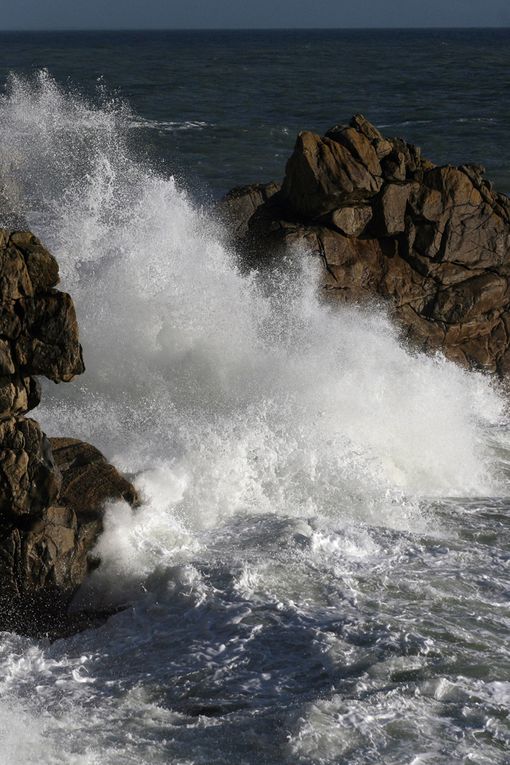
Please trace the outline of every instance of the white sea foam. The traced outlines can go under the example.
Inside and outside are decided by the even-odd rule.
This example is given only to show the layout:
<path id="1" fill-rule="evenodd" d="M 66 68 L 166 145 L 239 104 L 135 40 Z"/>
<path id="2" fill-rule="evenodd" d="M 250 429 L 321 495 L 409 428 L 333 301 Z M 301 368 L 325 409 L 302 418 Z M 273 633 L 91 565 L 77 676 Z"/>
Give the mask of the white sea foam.
<path id="1" fill-rule="evenodd" d="M 412 354 L 400 343 L 397 331 L 381 310 L 325 306 L 318 298 L 313 263 L 305 255 L 299 272 L 281 273 L 272 288 L 262 290 L 256 275 L 241 277 L 211 220 L 169 179 L 162 178 L 131 157 L 124 130 L 130 123 L 129 110 L 112 103 L 99 109 L 61 91 L 44 72 L 34 83 L 14 78 L 1 106 L 2 153 L 9 158 L 28 221 L 59 259 L 63 286 L 72 293 L 77 309 L 87 368 L 85 376 L 68 386 L 47 386 L 39 416 L 47 430 L 92 440 L 128 472 L 152 471 L 138 480 L 147 498 L 145 522 L 136 514 L 134 529 L 153 529 L 155 503 L 161 527 L 174 515 L 188 528 L 207 528 L 239 513 L 275 513 L 285 515 L 322 515 L 400 525 L 421 524 L 412 502 L 400 501 L 405 496 L 482 494 L 494 492 L 494 478 L 483 429 L 502 417 L 503 404 L 487 378 L 467 373 L 443 359 Z M 125 525 L 111 521 L 101 551 L 119 550 L 119 536 L 131 526 L 127 515 Z"/>
<path id="2" fill-rule="evenodd" d="M 360 469 L 355 479 L 370 486 L 374 481 L 425 494 L 486 491 L 490 486 L 481 426 L 499 419 L 502 404 L 488 382 L 439 359 L 409 354 L 399 342 L 396 330 L 382 312 L 348 308 L 332 309 L 320 304 L 308 265 L 275 288 L 272 296 L 263 296 L 254 278 L 241 278 L 207 217 L 168 179 L 161 178 L 130 157 L 123 132 L 126 120 L 124 109 L 96 109 L 62 91 L 43 73 L 35 83 L 13 80 L 1 107 L 2 154 L 9 157 L 31 225 L 58 256 L 64 288 L 71 291 L 77 306 L 88 371 L 79 381 L 46 393 L 45 420 L 52 431 L 69 427 L 129 455 L 124 461 L 135 469 L 177 456 L 175 443 L 199 441 L 202 455 L 210 438 L 235 443 L 242 454 L 225 456 L 233 463 L 247 460 L 250 449 L 260 450 L 277 472 L 289 464 L 320 492 L 320 468 L 334 463 L 340 476 L 328 476 L 328 494 Z M 258 468 L 240 468 L 240 481 Z M 158 433 L 142 432 L 145 422 L 156 428 Z M 269 483 L 285 486 L 285 475 Z"/>
<path id="3" fill-rule="evenodd" d="M 172 737 L 184 736 L 179 710 L 170 712 L 164 700 L 175 682 L 196 683 L 214 698 L 235 698 L 287 687 L 283 668 L 295 644 L 287 633 L 257 659 L 274 666 L 261 676 L 244 668 L 250 649 L 266 632 L 256 608 L 266 608 L 275 625 L 281 613 L 291 614 L 306 672 L 315 673 L 305 620 L 366 601 L 365 572 L 382 571 L 371 588 L 385 585 L 402 563 L 423 553 L 405 534 L 433 532 L 439 523 L 422 498 L 493 494 L 501 489 L 487 432 L 504 418 L 504 401 L 488 378 L 466 372 L 441 358 L 414 354 L 401 343 L 398 332 L 381 308 L 333 307 L 319 300 L 314 261 L 304 252 L 270 282 L 261 274 L 241 275 L 217 225 L 174 184 L 135 159 L 129 148 L 130 110 L 115 103 L 97 107 L 61 90 L 46 73 L 29 82 L 14 78 L 0 102 L 1 159 L 16 180 L 16 194 L 31 227 L 58 257 L 63 287 L 73 293 L 88 372 L 68 386 L 45 384 L 43 404 L 37 413 L 47 432 L 85 438 L 100 447 L 121 469 L 134 473 L 145 504 L 135 512 L 121 503 L 109 508 L 98 549 L 103 563 L 90 582 L 95 597 L 134 603 L 133 610 L 113 618 L 102 630 L 51 649 L 52 661 L 42 687 L 52 700 L 52 713 L 42 734 L 62 744 L 64 732 L 71 730 L 78 762 L 121 762 L 188 761 L 172 748 Z M 286 757 L 309 762 L 318 750 L 324 763 L 367 739 L 366 708 L 360 701 L 348 709 L 334 696 L 328 701 L 309 704 L 299 722 L 288 714 L 289 740 Z M 312 641 L 325 668 L 348 663 L 359 648 L 327 630 Z M 391 720 L 407 700 L 401 696 L 387 718 L 383 701 L 373 728 L 375 750 L 383 750 Z M 103 718 L 131 726 L 131 743 L 123 748 L 100 729 Z M 61 675 L 80 713 L 67 704 L 60 712 L 48 685 Z M 215 763 L 206 743 L 214 739 L 215 720 L 198 716 L 206 747 L 192 761 Z M 96 678 L 87 692 L 102 712 L 90 712 L 82 677 Z M 382 628 L 379 651 L 394 651 Z M 13 757 L 14 764 L 31 760 L 29 748 Z M 419 698 L 412 709 L 427 715 L 426 702 Z M 33 728 L 33 747 L 38 746 L 39 728 Z M 49 746 L 42 762 L 53 762 Z"/>
<path id="4" fill-rule="evenodd" d="M 211 126 L 208 122 L 196 120 L 174 121 L 143 118 L 134 114 L 129 121 L 130 128 L 137 128 L 152 129 L 170 133 L 193 130 L 203 130 Z"/>

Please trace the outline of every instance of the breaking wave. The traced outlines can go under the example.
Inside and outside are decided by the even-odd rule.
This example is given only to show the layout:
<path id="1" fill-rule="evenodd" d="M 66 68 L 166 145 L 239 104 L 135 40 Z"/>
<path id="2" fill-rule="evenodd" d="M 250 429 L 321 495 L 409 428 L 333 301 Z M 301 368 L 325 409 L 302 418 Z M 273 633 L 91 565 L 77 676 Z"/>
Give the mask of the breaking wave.
<path id="1" fill-rule="evenodd" d="M 252 711 L 255 736 L 269 748 L 274 733 L 266 714 L 269 702 L 289 704 L 285 717 L 290 733 L 272 762 L 333 762 L 331 753 L 363 752 L 367 703 L 359 694 L 349 708 L 349 681 L 326 699 L 323 673 L 335 666 L 369 662 L 375 704 L 382 693 L 372 744 L 380 753 L 387 744 L 389 717 L 402 714 L 406 695 L 383 696 L 389 670 L 380 668 L 398 649 L 369 606 L 367 583 L 388 588 L 383 597 L 397 598 L 395 567 L 406 565 L 413 543 L 428 561 L 433 554 L 424 534 L 455 535 L 440 508 L 445 499 L 499 494 L 503 482 L 494 448 L 495 430 L 505 419 L 504 399 L 490 379 L 461 369 L 441 357 L 416 354 L 406 346 L 381 307 L 331 306 L 320 299 L 313 259 L 300 252 L 277 275 L 241 274 L 218 223 L 169 178 L 157 173 L 137 156 L 128 132 L 134 118 L 127 106 L 102 98 L 99 106 L 61 88 L 44 71 L 30 81 L 13 77 L 0 101 L 0 164 L 11 200 L 59 261 L 63 288 L 71 293 L 76 305 L 87 372 L 68 386 L 47 384 L 37 416 L 48 433 L 90 440 L 123 470 L 135 476 L 145 502 L 136 512 L 119 503 L 109 508 L 98 549 L 103 562 L 89 584 L 96 597 L 135 605 L 100 630 L 43 648 L 8 637 L 3 661 L 17 679 L 4 692 L 30 716 L 41 707 L 26 705 L 21 689 L 35 682 L 49 711 L 24 749 L 17 749 L 6 710 L 2 730 L 8 730 L 13 762 L 28 762 L 45 736 L 47 764 L 60 752 L 72 763 L 115 762 L 209 762 L 252 762 L 243 712 L 250 694 L 262 701 Z M 431 701 L 440 691 L 431 685 L 406 712 L 429 721 L 424 747 L 441 727 Z M 215 707 L 242 730 L 245 744 L 228 743 L 221 761 Z M 390 671 L 409 673 L 427 654 L 419 636 L 409 634 L 410 646 Z M 115 727 L 133 718 L 130 742 L 98 732 L 99 718 Z M 193 743 L 183 732 L 199 715 L 201 743 L 190 760 Z M 352 633 L 329 629 L 333 613 L 349 613 Z M 61 681 L 70 697 L 57 703 L 53 684 Z M 399 605 L 387 605 L 387 624 L 398 618 Z M 291 668 L 302 660 L 304 691 Z M 277 627 L 286 612 L 295 635 Z M 371 658 L 361 659 L 363 639 L 371 644 Z M 248 667 L 250 661 L 270 668 L 258 675 Z M 307 650 L 324 659 L 319 671 Z M 408 581 L 421 581 L 412 563 Z M 370 642 L 371 630 L 382 630 L 376 643 Z M 92 712 L 87 697 L 102 711 Z M 469 685 L 463 698 L 478 691 Z M 257 644 L 259 628 L 267 638 Z"/>

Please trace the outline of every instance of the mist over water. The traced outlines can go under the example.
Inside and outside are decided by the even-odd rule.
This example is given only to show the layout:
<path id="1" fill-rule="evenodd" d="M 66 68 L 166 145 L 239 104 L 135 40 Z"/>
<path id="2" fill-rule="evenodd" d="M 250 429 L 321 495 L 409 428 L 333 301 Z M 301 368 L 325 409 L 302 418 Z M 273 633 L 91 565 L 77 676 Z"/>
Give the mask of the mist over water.
<path id="1" fill-rule="evenodd" d="M 37 417 L 48 434 L 78 437 L 96 445 L 121 469 L 134 475 L 145 502 L 137 511 L 119 503 L 109 508 L 98 550 L 103 562 L 80 597 L 130 605 L 101 628 L 49 646 L 5 635 L 0 661 L 3 671 L 0 731 L 12 763 L 154 763 L 302 763 L 502 762 L 510 734 L 503 712 L 510 698 L 510 661 L 503 642 L 510 619 L 505 603 L 508 569 L 505 465 L 505 400 L 492 380 L 406 348 L 382 307 L 333 306 L 321 300 L 314 260 L 304 252 L 291 254 L 279 274 L 243 276 L 218 224 L 171 179 L 157 172 L 131 147 L 134 116 L 127 105 L 100 94 L 95 104 L 61 88 L 46 72 L 28 80 L 13 77 L 0 103 L 0 167 L 8 167 L 11 194 L 31 229 L 58 258 L 64 288 L 75 300 L 87 372 L 69 385 L 46 384 Z M 17 722 L 26 720 L 31 733 L 22 745 L 12 729 L 12 704 Z M 500 546 L 489 546 L 496 527 Z"/>
<path id="2" fill-rule="evenodd" d="M 323 460 L 326 470 L 351 474 L 359 460 L 359 483 L 392 489 L 396 485 L 420 494 L 483 493 L 491 489 L 491 466 L 483 447 L 483 427 L 501 420 L 503 405 L 488 379 L 468 374 L 439 358 L 432 359 L 407 352 L 383 310 L 322 305 L 311 260 L 303 253 L 301 266 L 275 276 L 270 290 L 260 286 L 257 274 L 243 278 L 236 269 L 235 253 L 228 252 L 214 223 L 169 179 L 160 177 L 130 155 L 127 139 L 130 121 L 129 108 L 113 103 L 98 109 L 63 91 L 44 72 L 34 81 L 12 80 L 11 91 L 2 104 L 3 154 L 9 158 L 26 219 L 59 260 L 63 289 L 70 291 L 76 303 L 88 372 L 70 386 L 47 386 L 43 413 L 50 431 L 81 432 L 124 461 L 128 470 L 138 470 L 179 455 L 179 444 L 196 434 L 201 445 L 214 436 L 239 441 L 268 438 L 273 443 L 260 444 L 262 451 L 294 451 L 305 479 L 312 453 L 319 469 Z M 350 469 L 341 470 L 344 457 Z"/>

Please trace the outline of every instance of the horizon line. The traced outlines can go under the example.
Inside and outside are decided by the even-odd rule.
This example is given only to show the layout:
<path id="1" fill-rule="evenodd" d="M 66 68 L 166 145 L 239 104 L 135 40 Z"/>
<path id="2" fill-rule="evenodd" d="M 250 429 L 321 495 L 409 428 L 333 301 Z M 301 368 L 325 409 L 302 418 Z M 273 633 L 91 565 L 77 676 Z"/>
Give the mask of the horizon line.
<path id="1" fill-rule="evenodd" d="M 21 29 L 0 29 L 0 34 L 47 33 L 90 32 L 255 32 L 262 31 L 266 32 L 321 31 L 408 31 L 412 30 L 421 31 L 437 30 L 443 31 L 486 30 L 510 30 L 510 25 L 496 25 L 480 26 L 476 25 L 454 26 L 433 25 L 423 26 L 394 26 L 390 27 L 376 26 L 322 27 L 307 27 L 303 26 L 293 27 L 205 27 L 201 28 L 193 27 L 109 27 L 100 28 L 80 27 L 64 27 L 55 29 L 47 28 Z"/>

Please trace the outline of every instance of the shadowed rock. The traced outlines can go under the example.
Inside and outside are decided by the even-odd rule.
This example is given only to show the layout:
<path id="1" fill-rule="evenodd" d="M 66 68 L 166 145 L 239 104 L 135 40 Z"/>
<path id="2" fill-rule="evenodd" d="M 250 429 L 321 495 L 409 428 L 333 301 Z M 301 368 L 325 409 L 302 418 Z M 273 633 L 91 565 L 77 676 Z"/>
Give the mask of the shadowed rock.
<path id="1" fill-rule="evenodd" d="M 100 451 L 89 444 L 71 438 L 50 438 L 54 460 L 62 475 L 60 498 L 66 505 L 72 507 L 79 518 L 97 517 L 104 507 L 105 503 L 114 499 L 122 499 L 132 505 L 137 504 L 137 495 L 131 483 L 112 466 L 107 461 Z"/>
<path id="2" fill-rule="evenodd" d="M 25 523 L 13 523 L 1 525 L 0 560 L 0 616 L 2 628 L 34 635 L 46 635 L 55 638 L 98 623 L 109 614 L 92 611 L 69 614 L 68 608 L 75 593 L 97 561 L 91 558 L 91 552 L 103 528 L 103 513 L 108 502 L 123 500 L 135 505 L 138 500 L 134 488 L 104 457 L 97 449 L 79 440 L 54 438 L 47 443 L 53 449 L 54 467 L 53 475 L 58 476 L 60 491 L 53 504 L 27 519 Z"/>
<path id="3" fill-rule="evenodd" d="M 297 245 L 319 258 L 323 268 L 322 285 L 329 296 L 355 301 L 385 298 L 398 321 L 418 346 L 426 350 L 440 349 L 450 358 L 467 365 L 506 375 L 510 368 L 510 199 L 495 192 L 479 166 L 437 166 L 422 157 L 419 149 L 398 138 L 386 138 L 360 114 L 347 125 L 335 126 L 323 137 L 307 131 L 299 135 L 282 184 L 239 188 L 230 192 L 219 207 L 233 238 L 252 268 Z"/>
<path id="4" fill-rule="evenodd" d="M 40 402 L 40 388 L 33 375 L 44 375 L 55 382 L 71 380 L 84 369 L 74 307 L 70 296 L 55 289 L 59 276 L 56 260 L 31 233 L 0 229 L 0 630 L 14 630 L 30 634 L 57 637 L 93 623 L 98 614 L 80 614 L 69 617 L 67 609 L 71 599 L 93 565 L 90 554 L 101 531 L 104 507 L 108 501 L 121 499 L 136 504 L 136 493 L 130 483 L 118 473 L 94 447 L 72 439 L 47 439 L 36 422 L 24 416 Z"/>

